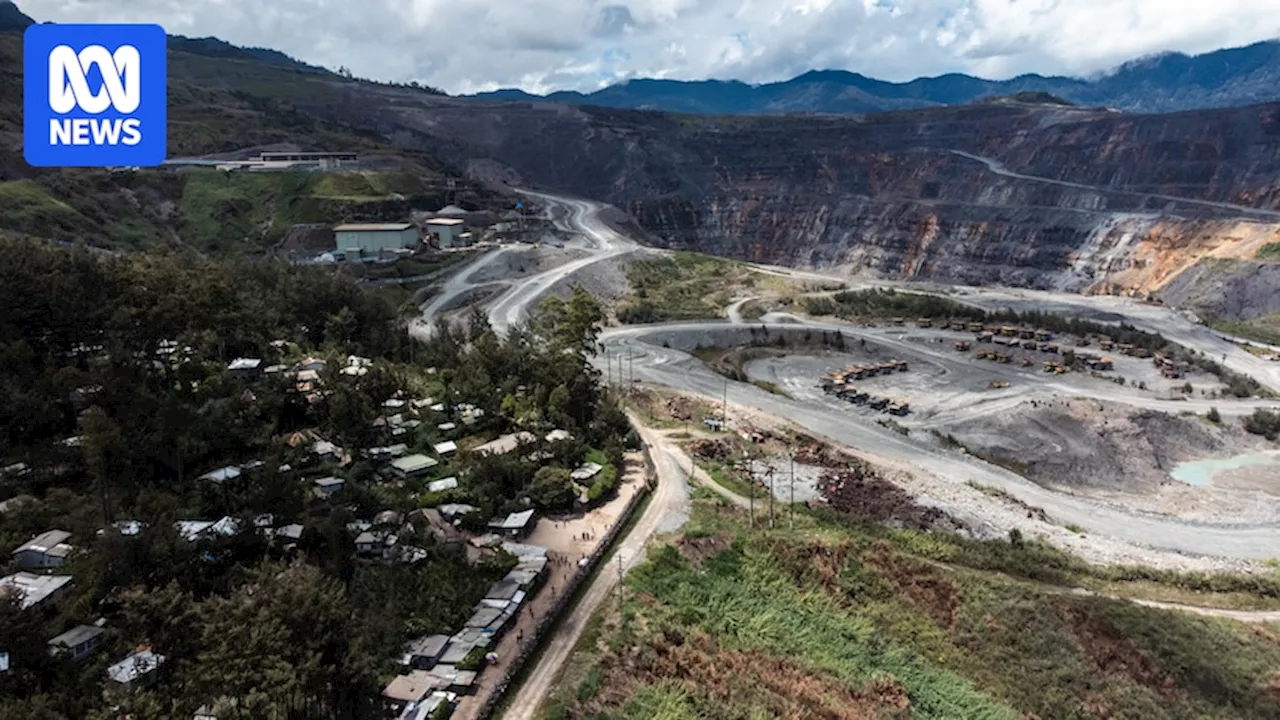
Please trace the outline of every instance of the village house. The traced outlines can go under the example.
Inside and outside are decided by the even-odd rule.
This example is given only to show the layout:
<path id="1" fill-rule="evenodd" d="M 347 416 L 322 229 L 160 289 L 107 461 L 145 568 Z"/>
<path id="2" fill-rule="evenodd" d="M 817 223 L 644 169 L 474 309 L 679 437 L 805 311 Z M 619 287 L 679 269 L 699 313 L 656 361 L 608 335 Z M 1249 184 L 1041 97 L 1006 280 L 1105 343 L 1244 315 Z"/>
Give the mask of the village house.
<path id="1" fill-rule="evenodd" d="M 48 651 L 51 656 L 68 656 L 74 661 L 80 661 L 92 655 L 99 647 L 106 632 L 103 628 L 91 625 L 79 625 L 49 640 L 48 645 Z"/>
<path id="2" fill-rule="evenodd" d="M 23 610 L 33 607 L 59 595 L 72 585 L 72 577 L 68 575 L 38 575 L 27 572 L 19 572 L 0 579 L 0 595 L 15 596 L 19 597 L 19 607 Z"/>
<path id="3" fill-rule="evenodd" d="M 428 483 L 427 488 L 429 492 L 438 493 L 457 488 L 459 484 L 457 477 L 448 477 Z"/>
<path id="4" fill-rule="evenodd" d="M 511 452 L 521 445 L 535 442 L 536 437 L 527 431 L 503 435 L 492 441 L 476 447 L 471 452 L 481 455 L 501 455 Z"/>
<path id="5" fill-rule="evenodd" d="M 200 476 L 199 479 L 203 481 L 219 484 L 238 478 L 241 474 L 241 468 L 234 466 L 226 466 Z"/>
<path id="6" fill-rule="evenodd" d="M 258 358 L 235 358 L 227 367 L 228 372 L 234 376 L 244 379 L 255 379 L 261 373 L 262 360 Z"/>
<path id="7" fill-rule="evenodd" d="M 458 448 L 456 443 L 450 440 L 436 444 L 433 448 L 437 455 L 443 457 L 455 453 Z"/>
<path id="8" fill-rule="evenodd" d="M 322 372 L 326 368 L 327 364 L 323 359 L 312 357 L 308 357 L 297 364 L 295 368 L 300 371 Z"/>
<path id="9" fill-rule="evenodd" d="M 408 448 L 407 444 L 401 443 L 392 445 L 372 448 L 364 450 L 364 455 L 371 460 L 386 460 L 401 457 L 408 453 Z"/>
<path id="10" fill-rule="evenodd" d="M 70 532 L 59 530 L 49 530 L 39 535 L 20 546 L 12 552 L 18 567 L 28 569 L 41 569 L 61 566 L 65 560 L 73 550 L 73 546 L 65 542 L 72 536 Z"/>
<path id="11" fill-rule="evenodd" d="M 587 462 L 571 472 L 571 479 L 581 483 L 591 480 L 602 472 L 603 468 L 600 464 L 592 462 Z"/>
<path id="12" fill-rule="evenodd" d="M 531 531 L 534 525 L 534 509 L 510 514 L 504 518 L 489 521 L 488 527 L 498 533 L 511 537 L 523 537 Z"/>
<path id="13" fill-rule="evenodd" d="M 478 512 L 480 509 L 472 505 L 460 503 L 447 503 L 441 505 L 436 508 L 445 519 L 452 521 L 466 515 Z"/>
<path id="14" fill-rule="evenodd" d="M 439 464 L 437 460 L 420 454 L 415 454 L 399 458 L 391 462 L 390 466 L 394 474 L 402 478 L 418 477 L 427 473 Z"/>
<path id="15" fill-rule="evenodd" d="M 331 476 L 317 479 L 313 481 L 313 485 L 318 496 L 325 497 L 329 497 L 343 489 L 344 485 L 343 479 Z"/>
<path id="16" fill-rule="evenodd" d="M 430 635 L 413 640 L 406 645 L 406 663 L 416 669 L 423 670 L 429 670 L 437 664 L 449 642 L 449 637 L 445 635 Z"/>
<path id="17" fill-rule="evenodd" d="M 291 524 L 280 527 L 274 531 L 274 536 L 283 543 L 282 547 L 286 550 L 290 550 L 296 547 L 304 532 L 304 527 L 300 524 Z"/>
<path id="18" fill-rule="evenodd" d="M 107 669 L 108 676 L 117 688 L 130 688 L 147 686 L 155 682 L 160 667 L 166 660 L 165 656 L 155 653 L 149 648 L 142 648 L 127 656 Z"/>

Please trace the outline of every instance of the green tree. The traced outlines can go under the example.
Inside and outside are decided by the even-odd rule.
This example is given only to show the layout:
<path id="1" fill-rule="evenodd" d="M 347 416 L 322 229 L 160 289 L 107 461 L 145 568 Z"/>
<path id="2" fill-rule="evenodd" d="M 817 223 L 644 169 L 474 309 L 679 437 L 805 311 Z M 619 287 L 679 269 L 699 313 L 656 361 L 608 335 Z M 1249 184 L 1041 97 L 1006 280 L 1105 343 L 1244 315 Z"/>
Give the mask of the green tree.
<path id="1" fill-rule="evenodd" d="M 341 584 L 323 576 L 315 566 L 295 565 L 287 568 L 269 565 L 253 571 L 245 584 L 228 596 L 211 598 L 202 604 L 200 665 L 205 675 L 200 679 L 207 697 L 229 695 L 240 699 L 240 710 L 254 717 L 264 716 L 291 697 L 324 697 L 336 685 L 347 684 L 342 668 L 349 639 L 346 629 L 352 612 Z"/>
<path id="2" fill-rule="evenodd" d="M 574 498 L 574 492 L 569 471 L 563 468 L 544 466 L 536 472 L 530 485 L 528 492 L 530 499 L 541 508 L 550 510 L 561 509 L 572 505 Z"/>
<path id="3" fill-rule="evenodd" d="M 532 324 L 534 331 L 558 350 L 574 352 L 581 356 L 594 356 L 597 351 L 597 339 L 605 316 L 598 301 L 580 286 L 574 285 L 569 301 L 556 297 L 547 298 L 535 311 Z"/>

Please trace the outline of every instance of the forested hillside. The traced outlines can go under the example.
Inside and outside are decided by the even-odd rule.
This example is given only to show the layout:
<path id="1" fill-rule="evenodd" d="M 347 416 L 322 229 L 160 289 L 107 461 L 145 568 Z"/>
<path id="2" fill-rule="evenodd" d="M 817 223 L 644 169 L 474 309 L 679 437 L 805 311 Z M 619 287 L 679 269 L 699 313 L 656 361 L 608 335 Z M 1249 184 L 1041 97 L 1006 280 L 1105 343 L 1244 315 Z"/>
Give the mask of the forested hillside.
<path id="1" fill-rule="evenodd" d="M 452 632 L 515 559 L 504 553 L 467 547 L 421 518 L 440 503 L 470 504 L 461 526 L 483 528 L 489 518 L 530 507 L 550 513 L 570 507 L 578 499 L 568 475 L 590 453 L 620 463 L 627 420 L 597 385 L 598 374 L 588 363 L 601 313 L 586 294 L 544 305 L 530 327 L 499 341 L 479 314 L 465 331 L 441 331 L 431 344 L 411 344 L 393 305 L 331 270 L 264 263 L 201 261 L 169 254 L 105 255 L 33 242 L 5 240 L 0 275 L 0 354 L 9 369 L 0 385 L 0 542 L 5 553 L 52 529 L 70 533 L 65 561 L 38 577 L 71 579 L 65 590 L 37 603 L 23 593 L 8 593 L 0 611 L 0 651 L 9 652 L 9 671 L 0 680 L 0 718 L 188 718 L 203 704 L 231 697 L 247 717 L 283 717 L 287 709 L 311 708 L 302 717 L 377 717 L 377 697 L 407 639 L 426 634 Z M 150 690 L 107 691 L 106 667 L 141 646 L 166 657 Z M 63 631 L 95 624 L 105 629 L 105 644 L 87 660 L 49 657 L 45 643 Z M 517 429 L 537 436 L 529 454 L 478 456 L 467 449 Z M 437 463 L 423 476 L 395 477 L 384 454 L 392 443 Z M 395 552 L 359 555 L 354 537 L 381 528 L 397 537 Z M 457 487 L 432 492 L 428 483 L 452 475 Z M 432 448 L 454 438 L 462 451 L 444 456 Z M 553 429 L 566 430 L 568 438 L 542 440 Z M 592 497 L 607 497 L 614 488 L 601 484 Z"/>

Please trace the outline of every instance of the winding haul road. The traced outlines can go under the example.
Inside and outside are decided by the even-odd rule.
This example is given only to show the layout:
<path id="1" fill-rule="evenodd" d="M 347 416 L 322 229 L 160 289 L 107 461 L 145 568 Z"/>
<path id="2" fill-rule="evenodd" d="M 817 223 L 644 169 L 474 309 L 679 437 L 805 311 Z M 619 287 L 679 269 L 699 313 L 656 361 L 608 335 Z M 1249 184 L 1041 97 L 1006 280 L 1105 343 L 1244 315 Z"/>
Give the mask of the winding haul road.
<path id="1" fill-rule="evenodd" d="M 1220 202 L 1203 200 L 1163 194 L 1114 189 L 1020 173 L 1009 170 L 998 160 L 958 150 L 952 149 L 946 152 L 985 164 L 990 171 L 1001 176 L 1028 181 L 1114 195 L 1123 195 L 1148 199 L 1162 200 L 1170 203 L 1200 206 L 1229 211 L 1241 215 L 1249 215 L 1280 219 L 1280 211 L 1271 210 Z"/>
<path id="2" fill-rule="evenodd" d="M 972 481 L 1004 488 L 1024 501 L 1044 508 L 1055 520 L 1080 526 L 1091 534 L 1119 539 L 1138 545 L 1182 553 L 1244 559 L 1265 559 L 1280 553 L 1280 525 L 1214 525 L 1128 511 L 1044 488 L 1007 470 L 871 424 L 854 421 L 825 398 L 810 396 L 799 400 L 772 394 L 750 384 L 729 382 L 728 401 L 792 421 L 814 434 L 914 466 L 959 483 Z M 960 299 L 979 306 L 1036 308 L 1128 322 L 1200 350 L 1238 371 L 1246 373 L 1280 391 L 1280 367 L 1250 354 L 1168 309 L 1113 297 L 1102 298 L 1006 289 L 962 288 Z M 598 362 L 627 355 L 638 380 L 718 399 L 725 393 L 725 379 L 688 354 L 662 345 L 680 333 L 714 333 L 732 324 L 726 320 L 608 328 L 600 336 L 606 354 Z M 594 263 L 638 249 L 639 245 L 619 234 L 598 216 L 608 206 L 590 201 L 529 193 L 556 210 L 563 229 L 582 235 L 589 243 L 589 255 L 516 283 L 487 306 L 490 323 L 501 333 L 527 316 L 529 310 L 552 286 Z M 929 349 L 848 324 L 772 315 L 770 329 L 803 328 L 829 332 L 839 330 L 849 337 L 864 337 L 918 356 Z M 1122 394 L 1120 390 L 1091 391 L 1065 385 L 1057 389 L 1066 394 L 1112 400 L 1165 411 L 1206 410 L 1213 404 L 1195 400 L 1173 402 Z M 467 268 L 424 310 L 424 315 L 474 287 L 465 280 L 475 271 Z M 1276 404 L 1251 400 L 1234 403 L 1218 400 L 1215 405 L 1230 415 Z M 770 272 L 817 279 L 841 280 L 828 275 L 768 268 Z M 936 364 L 955 363 L 939 350 L 929 359 Z M 492 255 L 480 258 L 476 264 L 490 262 Z"/>
<path id="3" fill-rule="evenodd" d="M 799 399 L 771 394 L 751 384 L 727 382 L 689 354 L 662 345 L 680 333 L 716 333 L 741 322 L 738 303 L 729 313 L 731 320 L 610 328 L 600 334 L 605 353 L 598 363 L 627 355 L 637 379 L 691 393 L 727 401 L 786 419 L 819 436 L 910 465 L 956 483 L 971 481 L 1004 488 L 1024 501 L 1043 508 L 1058 522 L 1077 525 L 1095 535 L 1178 553 L 1256 560 L 1280 554 L 1280 525 L 1214 525 L 1128 511 L 1046 489 L 1002 468 L 850 418 L 834 401 L 812 392 Z M 958 288 L 957 299 L 982 307 L 1048 310 L 1115 322 L 1124 321 L 1200 351 L 1280 391 L 1280 367 L 1249 354 L 1218 335 L 1168 309 L 1112 297 L 1100 298 L 1007 289 Z M 641 249 L 639 245 L 611 228 L 599 215 L 608 205 L 527 191 L 553 209 L 557 225 L 586 239 L 587 256 L 514 283 L 484 304 L 491 324 L 500 334 L 517 324 L 552 287 L 597 262 Z M 655 532 L 676 530 L 688 516 L 688 477 L 672 445 L 642 426 L 641 433 L 655 461 L 658 483 L 653 499 L 631 533 L 621 543 L 619 552 L 628 568 L 640 561 L 645 544 Z M 601 572 L 574 608 L 513 701 L 506 717 L 515 720 L 530 719 L 572 650 L 588 618 L 618 581 L 614 572 Z M 424 305 L 414 332 L 427 334 L 436 317 L 477 288 L 495 284 L 471 282 L 477 271 L 510 249 L 502 248 L 481 256 L 455 274 L 436 297 Z M 847 337 L 865 337 L 881 344 L 894 344 L 892 338 L 847 324 L 772 315 L 764 319 L 771 329 L 841 330 Z M 1118 401 L 1159 409 L 1184 410 L 1200 404 L 1125 396 Z M 800 278 L 844 282 L 848 279 L 812 272 L 760 267 L 762 271 Z M 929 349 L 904 342 L 902 349 L 918 356 Z M 1062 386 L 1061 391 L 1077 395 L 1096 396 L 1078 387 Z M 940 352 L 929 360 L 937 364 L 957 362 Z M 1241 402 L 1238 412 L 1269 403 Z M 1114 390 L 1104 398 L 1118 400 Z M 1222 400 L 1216 405 L 1231 413 Z"/>

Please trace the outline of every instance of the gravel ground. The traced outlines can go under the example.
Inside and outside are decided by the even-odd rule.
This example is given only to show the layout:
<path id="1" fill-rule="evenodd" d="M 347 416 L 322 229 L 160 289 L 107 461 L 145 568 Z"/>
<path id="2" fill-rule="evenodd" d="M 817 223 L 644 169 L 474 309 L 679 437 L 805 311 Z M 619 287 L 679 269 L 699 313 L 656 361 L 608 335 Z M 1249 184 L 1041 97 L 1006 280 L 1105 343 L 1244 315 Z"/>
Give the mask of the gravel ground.
<path id="1" fill-rule="evenodd" d="M 950 435 L 976 454 L 1005 460 L 1008 466 L 1041 485 L 1127 509 L 1173 516 L 1192 521 L 1238 524 L 1274 522 L 1280 519 L 1280 486 L 1221 482 L 1211 487 L 1191 487 L 1172 479 L 1168 473 L 1180 462 L 1229 456 L 1270 448 L 1268 443 L 1243 431 L 1233 419 L 1215 427 L 1194 415 L 1179 415 L 1110 401 L 1072 397 L 1056 387 L 1064 382 L 1109 393 L 1110 383 L 1079 374 L 1055 376 L 977 361 L 971 370 L 932 362 L 927 358 L 913 358 L 910 371 L 858 381 L 857 386 L 874 394 L 912 403 L 912 415 L 894 420 L 911 430 L 913 436 Z M 852 421 L 872 424 L 886 416 L 867 407 L 831 401 L 815 384 L 825 370 L 895 357 L 893 352 L 870 341 L 864 347 L 853 343 L 847 352 L 810 352 L 753 360 L 744 366 L 751 378 L 775 382 L 795 398 L 832 403 L 833 411 L 847 414 Z M 1116 387 L 1115 393 L 1158 399 L 1168 397 L 1167 393 Z M 1015 374 L 1009 388 L 990 389 L 993 373 Z"/>
<path id="2" fill-rule="evenodd" d="M 1204 571 L 1261 572 L 1268 568 L 1257 562 L 1217 557 L 1188 555 L 1161 549 L 1143 547 L 1119 540 L 1093 535 L 1082 535 L 1067 529 L 1050 515 L 1047 522 L 1037 517 L 1029 517 L 1026 507 L 985 493 L 973 487 L 927 473 L 915 467 L 855 448 L 839 448 L 882 469 L 885 478 L 907 491 L 920 505 L 937 507 L 967 526 L 975 537 L 993 539 L 1006 537 L 1008 530 L 1017 528 L 1027 537 L 1039 538 L 1093 563 L 1108 565 L 1141 565 L 1178 571 Z M 732 406 L 731 417 L 746 418 L 757 427 L 781 429 L 790 425 L 788 421 L 743 406 Z"/>
<path id="3" fill-rule="evenodd" d="M 547 246 L 513 245 L 507 247 L 502 256 L 471 274 L 467 279 L 472 284 L 481 284 L 499 281 L 512 283 L 586 256 L 587 252 L 579 248 L 568 247 L 558 248 Z"/>
<path id="4" fill-rule="evenodd" d="M 633 293 L 624 271 L 626 264 L 651 252 L 643 249 L 598 262 L 554 284 L 538 298 L 538 302 L 549 296 L 567 297 L 571 294 L 573 286 L 578 285 L 606 305 L 612 305 L 624 298 L 630 297 Z"/>

